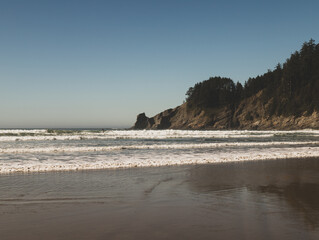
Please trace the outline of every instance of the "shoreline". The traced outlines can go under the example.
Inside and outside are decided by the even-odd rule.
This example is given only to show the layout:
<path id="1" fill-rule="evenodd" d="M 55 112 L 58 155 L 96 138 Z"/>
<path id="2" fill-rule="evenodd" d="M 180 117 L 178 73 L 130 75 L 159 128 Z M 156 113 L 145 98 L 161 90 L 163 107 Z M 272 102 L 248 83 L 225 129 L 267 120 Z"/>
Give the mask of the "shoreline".
<path id="1" fill-rule="evenodd" d="M 184 167 L 191 167 L 210 166 L 214 166 L 232 164 L 249 163 L 266 162 L 270 161 L 295 160 L 297 159 L 302 160 L 314 160 L 318 159 L 319 163 L 319 153 L 318 156 L 290 157 L 292 158 L 269 158 L 253 160 L 249 159 L 250 160 L 228 161 L 213 162 L 197 163 L 181 164 L 165 165 L 143 166 L 121 167 L 100 168 L 84 169 L 86 168 L 80 169 L 53 170 L 43 171 L 21 171 L 1 173 L 0 171 L 0 176 L 27 175 L 37 174 L 54 173 L 61 173 L 92 172 L 115 171 L 119 170 L 122 171 L 136 169 L 142 170 L 143 169 L 167 168 Z"/>
<path id="2" fill-rule="evenodd" d="M 62 168 L 61 165 L 45 166 L 37 166 L 32 168 L 28 167 L 22 167 L 11 170 L 4 170 L 0 166 L 0 176 L 18 174 L 40 173 L 59 172 L 68 172 L 91 171 L 125 169 L 129 169 L 140 168 L 142 169 L 152 167 L 153 168 L 159 167 L 182 166 L 191 166 L 211 164 L 233 163 L 248 162 L 265 161 L 269 161 L 289 159 L 300 159 L 315 158 L 319 158 L 319 152 L 317 148 L 306 147 L 306 151 L 309 152 L 307 156 L 302 155 L 302 153 L 287 153 L 283 158 L 282 156 L 276 157 L 276 153 L 271 153 L 270 155 L 258 153 L 258 159 L 254 158 L 254 156 L 244 157 L 237 154 L 236 153 L 237 157 L 232 159 L 227 159 L 227 157 L 222 157 L 218 159 L 209 159 L 191 160 L 182 162 L 166 161 L 156 162 L 153 160 L 150 165 L 149 162 L 140 162 L 118 163 L 114 166 L 107 162 L 106 161 L 106 165 L 102 166 L 98 164 L 90 166 L 72 165 L 68 165 L 68 168 Z"/>

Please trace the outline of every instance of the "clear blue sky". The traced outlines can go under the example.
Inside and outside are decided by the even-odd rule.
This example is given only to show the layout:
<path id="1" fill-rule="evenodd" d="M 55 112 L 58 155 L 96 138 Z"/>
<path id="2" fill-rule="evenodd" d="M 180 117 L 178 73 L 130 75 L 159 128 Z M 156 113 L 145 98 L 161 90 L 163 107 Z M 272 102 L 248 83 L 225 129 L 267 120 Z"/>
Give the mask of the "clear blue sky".
<path id="1" fill-rule="evenodd" d="M 0 128 L 18 127 L 129 127 L 135 122 L 137 113 L 145 112 L 149 117 L 168 108 L 177 106 L 183 102 L 187 89 L 195 84 L 212 76 L 224 76 L 243 83 L 247 79 L 264 73 L 269 69 L 273 69 L 278 62 L 282 63 L 296 50 L 300 49 L 302 43 L 312 38 L 319 42 L 319 1 L 315 0 L 295 1 L 291 0 L 245 1 L 158 0 L 126 0 L 106 1 L 98 0 L 0 0 Z"/>

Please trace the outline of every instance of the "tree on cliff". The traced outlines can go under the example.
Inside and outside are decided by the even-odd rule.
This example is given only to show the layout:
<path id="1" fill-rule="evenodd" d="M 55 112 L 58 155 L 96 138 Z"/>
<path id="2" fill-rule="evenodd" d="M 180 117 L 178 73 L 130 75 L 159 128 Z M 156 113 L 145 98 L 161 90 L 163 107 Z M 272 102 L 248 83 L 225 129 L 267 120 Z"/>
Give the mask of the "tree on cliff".
<path id="1" fill-rule="evenodd" d="M 250 78 L 245 82 L 244 87 L 239 83 L 235 84 L 230 78 L 212 77 L 200 83 L 196 83 L 194 87 L 189 88 L 186 94 L 188 107 L 193 108 L 215 108 L 228 105 L 237 106 L 241 100 L 248 98 L 262 91 L 262 98 L 265 103 L 271 103 L 267 110 L 269 115 L 299 115 L 305 113 L 311 114 L 315 110 L 319 111 L 319 44 L 315 44 L 315 40 L 311 39 L 303 44 L 301 50 L 294 53 L 286 61 L 283 65 L 279 64 L 273 69 L 260 76 L 254 78 Z"/>
<path id="2" fill-rule="evenodd" d="M 212 108 L 217 107 L 228 104 L 233 102 L 235 98 L 235 90 L 236 88 L 234 82 L 228 78 L 214 77 L 205 81 L 195 84 L 195 86 L 189 89 L 186 94 L 188 96 L 187 99 L 189 106 L 205 107 Z"/>

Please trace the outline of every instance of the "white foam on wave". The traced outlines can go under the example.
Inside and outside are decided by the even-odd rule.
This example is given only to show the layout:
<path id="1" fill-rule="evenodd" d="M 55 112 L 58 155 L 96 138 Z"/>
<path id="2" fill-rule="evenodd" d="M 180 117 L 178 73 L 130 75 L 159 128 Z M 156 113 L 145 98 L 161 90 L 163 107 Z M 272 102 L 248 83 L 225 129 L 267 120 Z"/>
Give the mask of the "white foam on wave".
<path id="1" fill-rule="evenodd" d="M 65 147 L 67 146 L 51 147 L 13 148 L 0 148 L 0 154 L 8 154 L 31 153 L 52 153 L 75 152 L 100 152 L 122 150 L 127 150 L 160 149 L 194 149 L 198 148 L 200 149 L 205 148 L 209 148 L 236 147 L 258 147 L 275 146 L 275 145 L 283 147 L 284 146 L 291 146 L 314 145 L 319 145 L 319 141 L 309 141 L 307 142 L 250 142 L 214 143 L 207 143 L 185 144 L 167 144 L 145 145 L 131 145 L 109 146 L 86 146 L 88 147 L 73 146 Z"/>
<path id="2" fill-rule="evenodd" d="M 77 131 L 67 130 L 51 131 L 35 129 L 37 130 L 0 130 L 0 173 L 69 170 L 117 168 L 140 167 L 210 163 L 284 158 L 319 157 L 319 130 L 280 131 L 248 131 L 234 130 L 228 131 L 170 130 L 111 130 L 103 132 L 85 130 Z M 97 141 L 96 144 L 109 143 L 109 146 L 83 146 L 86 142 L 68 142 L 68 140 L 80 140 L 82 139 L 138 139 L 138 141 Z M 142 139 L 176 139 L 172 141 L 148 141 Z M 204 142 L 203 139 L 215 139 L 220 142 Z M 229 138 L 228 142 L 218 140 L 218 138 Z M 58 143 L 40 141 L 62 140 Z M 178 140 L 188 138 L 186 143 Z M 138 151 L 121 151 L 125 149 Z M 243 139 L 238 142 L 236 138 Z M 22 141 L 15 143 L 16 139 Z M 274 136 L 280 135 L 279 139 Z M 73 154 L 63 154 L 64 152 Z"/>
<path id="3" fill-rule="evenodd" d="M 0 142 L 8 141 L 41 141 L 64 140 L 102 139 L 162 139 L 195 138 L 268 138 L 288 134 L 292 134 L 312 136 L 319 136 L 319 131 L 317 130 L 280 131 L 259 131 L 237 130 L 211 130 L 207 131 L 197 130 L 111 130 L 103 132 L 89 131 L 85 130 L 81 131 L 67 132 L 50 132 L 43 130 L 0 130 Z M 2 135 L 5 134 L 11 134 L 19 134 L 14 136 L 10 135 Z M 20 136 L 22 133 L 25 135 Z"/>
<path id="4" fill-rule="evenodd" d="M 45 161 L 41 161 L 34 159 L 30 159 L 26 161 L 0 162 L 0 174 L 19 172 L 32 172 L 55 171 L 85 170 L 94 169 L 126 168 L 137 167 L 167 166 L 171 165 L 202 164 L 228 162 L 235 162 L 257 160 L 292 158 L 319 157 L 319 147 L 311 147 L 282 148 L 267 148 L 255 149 L 257 148 L 236 150 L 209 152 L 194 152 L 191 154 L 188 152 L 176 152 L 170 153 L 166 151 L 159 153 L 150 152 L 149 154 L 141 153 L 136 153 L 132 155 L 125 154 L 121 155 L 113 155 L 109 156 L 102 154 L 96 156 L 92 159 L 81 156 L 71 156 L 70 159 L 63 158 L 63 160 L 56 159 L 52 159 Z"/>
<path id="5" fill-rule="evenodd" d="M 25 134 L 29 133 L 32 134 L 43 134 L 47 133 L 47 130 L 45 129 L 0 129 L 0 134 L 22 134 L 20 133 Z"/>

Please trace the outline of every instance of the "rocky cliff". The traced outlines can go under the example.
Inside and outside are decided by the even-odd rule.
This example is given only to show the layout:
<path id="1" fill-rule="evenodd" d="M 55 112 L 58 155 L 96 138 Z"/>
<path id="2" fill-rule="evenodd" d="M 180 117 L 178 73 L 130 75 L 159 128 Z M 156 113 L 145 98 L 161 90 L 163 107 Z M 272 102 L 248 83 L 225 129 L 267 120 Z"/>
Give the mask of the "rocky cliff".
<path id="1" fill-rule="evenodd" d="M 267 102 L 263 102 L 261 96 L 263 92 L 260 92 L 255 95 L 243 100 L 233 111 L 230 106 L 226 106 L 218 108 L 194 109 L 187 106 L 187 102 L 173 109 L 169 109 L 149 118 L 143 113 L 138 115 L 137 120 L 132 129 L 217 129 L 226 129 L 269 130 L 273 129 L 280 130 L 289 130 L 310 128 L 315 129 L 319 129 L 319 113 L 315 111 L 312 114 L 304 113 L 298 116 L 291 115 L 289 116 L 270 116 L 267 111 L 271 104 L 271 100 Z"/>

